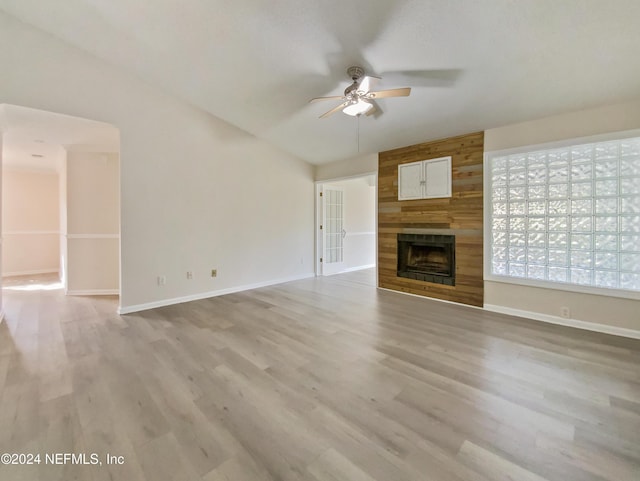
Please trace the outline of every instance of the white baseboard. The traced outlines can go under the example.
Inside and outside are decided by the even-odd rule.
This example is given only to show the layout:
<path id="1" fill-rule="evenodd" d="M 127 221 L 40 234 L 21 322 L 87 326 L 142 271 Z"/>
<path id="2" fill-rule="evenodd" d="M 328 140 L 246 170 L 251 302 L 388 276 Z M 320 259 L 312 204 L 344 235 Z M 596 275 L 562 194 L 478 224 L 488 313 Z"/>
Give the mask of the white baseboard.
<path id="1" fill-rule="evenodd" d="M 128 314 L 151 309 L 188 302 L 244 291 L 299 280 L 315 277 L 315 273 L 307 273 L 301 275 L 267 281 L 212 291 L 196 294 L 175 298 L 161 300 L 148 303 L 126 306 L 122 306 L 118 308 L 118 314 Z"/>
<path id="2" fill-rule="evenodd" d="M 76 296 L 86 296 L 107 295 L 119 295 L 119 289 L 96 289 L 94 290 L 67 290 L 65 295 Z"/>
<path id="3" fill-rule="evenodd" d="M 22 276 L 33 275 L 59 273 L 59 268 L 53 269 L 31 270 L 24 271 L 8 272 L 2 272 L 2 277 L 7 277 Z"/>
<path id="4" fill-rule="evenodd" d="M 489 311 L 521 317 L 538 321 L 586 330 L 609 334 L 636 339 L 640 339 L 640 331 L 631 329 L 574 319 L 568 319 L 557 316 L 512 308 L 497 305 L 485 304 L 484 309 Z"/>
<path id="5" fill-rule="evenodd" d="M 463 306 L 475 309 L 482 309 L 493 312 L 559 325 L 597 332 L 620 336 L 629 338 L 640 339 L 640 331 L 636 330 L 574 319 L 567 319 L 555 316 L 491 304 L 484 304 L 484 308 L 441 299 L 434 298 L 401 291 L 378 287 L 378 289 L 426 299 L 441 302 Z"/>

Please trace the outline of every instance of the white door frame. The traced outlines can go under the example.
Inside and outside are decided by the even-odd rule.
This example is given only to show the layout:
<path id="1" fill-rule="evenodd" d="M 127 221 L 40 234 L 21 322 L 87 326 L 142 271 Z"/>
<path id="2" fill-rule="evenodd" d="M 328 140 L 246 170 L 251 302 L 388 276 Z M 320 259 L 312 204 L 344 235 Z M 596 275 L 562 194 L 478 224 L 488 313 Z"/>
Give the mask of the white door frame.
<path id="1" fill-rule="evenodd" d="M 330 184 L 342 181 L 367 177 L 373 174 L 375 181 L 375 200 L 374 204 L 375 210 L 374 214 L 375 218 L 375 227 L 376 233 L 375 237 L 376 269 L 376 287 L 378 284 L 378 190 L 378 172 L 374 171 L 354 175 L 335 178 L 324 180 L 315 181 L 315 275 L 322 276 L 322 264 L 320 260 L 324 255 L 323 233 L 320 227 L 323 221 L 323 204 L 321 195 L 325 184 Z"/>

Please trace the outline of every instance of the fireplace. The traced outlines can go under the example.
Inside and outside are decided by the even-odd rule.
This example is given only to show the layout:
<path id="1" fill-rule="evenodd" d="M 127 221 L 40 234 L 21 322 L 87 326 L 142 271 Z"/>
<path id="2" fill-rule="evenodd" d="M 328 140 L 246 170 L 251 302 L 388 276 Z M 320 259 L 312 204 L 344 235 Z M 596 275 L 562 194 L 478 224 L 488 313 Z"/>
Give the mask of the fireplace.
<path id="1" fill-rule="evenodd" d="M 401 277 L 451 286 L 455 286 L 455 236 L 449 235 L 414 234 L 397 234 L 397 250 L 398 254 L 397 275 Z"/>

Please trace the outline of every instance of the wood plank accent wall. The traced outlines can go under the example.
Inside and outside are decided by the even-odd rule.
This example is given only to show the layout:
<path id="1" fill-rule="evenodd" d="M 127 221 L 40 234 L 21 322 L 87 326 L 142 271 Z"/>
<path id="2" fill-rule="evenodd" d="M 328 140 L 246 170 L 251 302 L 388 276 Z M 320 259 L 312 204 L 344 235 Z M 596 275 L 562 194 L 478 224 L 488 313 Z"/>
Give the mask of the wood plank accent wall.
<path id="1" fill-rule="evenodd" d="M 379 153 L 378 188 L 378 277 L 379 287 L 477 306 L 483 306 L 483 166 L 484 132 L 473 133 Z M 397 277 L 397 233 L 451 234 L 456 236 L 456 286 L 447 286 Z M 452 198 L 398 201 L 398 165 L 452 155 Z"/>

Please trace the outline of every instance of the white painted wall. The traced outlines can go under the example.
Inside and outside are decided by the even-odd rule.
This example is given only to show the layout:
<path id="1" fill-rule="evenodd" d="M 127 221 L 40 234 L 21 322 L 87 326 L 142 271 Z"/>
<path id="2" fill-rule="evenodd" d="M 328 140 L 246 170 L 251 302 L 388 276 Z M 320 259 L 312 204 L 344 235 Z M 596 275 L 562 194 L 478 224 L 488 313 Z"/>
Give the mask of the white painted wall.
<path id="1" fill-rule="evenodd" d="M 1 131 L 2 125 L 0 121 L 0 187 L 2 184 L 2 170 L 3 160 L 3 138 L 4 134 L 2 130 Z M 2 272 L 2 254 L 3 250 L 2 239 L 2 221 L 1 217 L 2 209 L 2 196 L 0 191 L 0 272 Z M 2 290 L 2 277 L 0 274 L 0 325 L 4 319 L 4 314 Z"/>
<path id="2" fill-rule="evenodd" d="M 15 19 L 0 12 L 0 43 L 12 46 L 0 50 L 0 64 L 3 70 L 0 86 L 4 102 L 107 122 L 119 128 L 121 133 L 121 306 L 128 310 L 188 297 L 311 275 L 313 271 L 314 169 L 308 164 L 243 131 L 154 88 L 136 78 Z M 157 275 L 166 275 L 166 286 L 159 287 L 156 282 Z M 210 268 L 218 268 L 218 278 L 209 277 Z M 194 278 L 187 280 L 186 270 L 193 270 Z"/>
<path id="3" fill-rule="evenodd" d="M 120 174 L 118 153 L 84 152 L 68 151 L 67 156 L 67 228 L 69 234 L 119 234 L 120 216 L 120 205 L 119 180 Z"/>
<path id="4" fill-rule="evenodd" d="M 374 266 L 376 261 L 376 192 L 375 175 L 324 184 L 327 187 L 336 187 L 343 190 L 344 208 L 344 222 L 343 227 L 346 232 L 344 239 L 344 270 L 355 270 Z"/>
<path id="5" fill-rule="evenodd" d="M 347 159 L 319 165 L 315 166 L 315 181 L 330 180 L 364 175 L 371 173 L 376 173 L 378 170 L 378 153 L 373 153 L 362 155 Z"/>
<path id="6" fill-rule="evenodd" d="M 544 316 L 558 317 L 562 306 L 570 307 L 572 319 L 640 331 L 640 301 L 599 295 L 595 295 L 495 282 L 485 281 L 485 305 L 530 312 Z M 640 101 L 626 103 L 570 113 L 489 130 L 485 131 L 485 152 L 606 133 L 636 129 L 640 127 Z"/>
<path id="7" fill-rule="evenodd" d="M 3 241 L 2 260 L 3 276 L 23 275 L 54 272 L 59 272 L 59 211 L 57 207 L 58 197 L 58 176 L 56 172 L 35 172 L 3 169 L 2 182 L 2 223 Z"/>
<path id="8" fill-rule="evenodd" d="M 67 256 L 67 281 L 66 286 L 68 294 L 117 294 L 119 289 L 119 250 L 120 202 L 119 183 L 120 175 L 118 153 L 80 152 L 68 151 L 66 161 L 66 212 L 67 230 L 66 234 Z"/>

